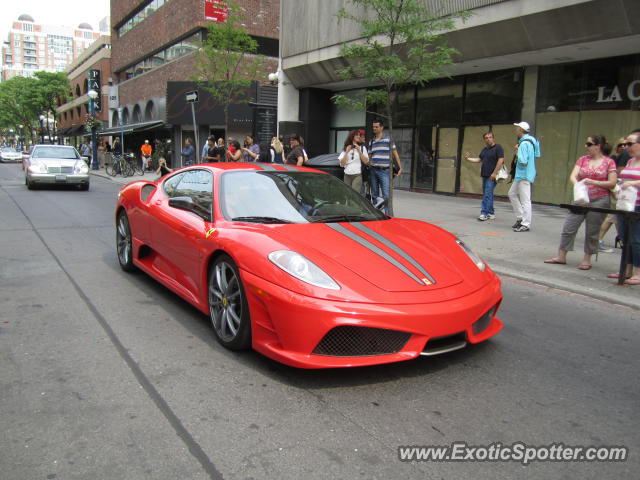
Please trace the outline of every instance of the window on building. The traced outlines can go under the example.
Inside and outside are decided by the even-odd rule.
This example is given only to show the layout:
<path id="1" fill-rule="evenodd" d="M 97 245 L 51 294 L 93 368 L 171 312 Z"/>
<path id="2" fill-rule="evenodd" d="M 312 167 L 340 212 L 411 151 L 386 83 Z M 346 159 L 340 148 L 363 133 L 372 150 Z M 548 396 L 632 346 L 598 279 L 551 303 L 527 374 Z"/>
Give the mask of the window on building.
<path id="1" fill-rule="evenodd" d="M 466 82 L 463 121 L 467 123 L 477 123 L 490 122 L 494 123 L 511 122 L 513 118 L 518 118 L 522 108 L 522 94 L 524 73 L 522 69 L 491 72 L 468 76 Z M 496 108 L 497 104 L 501 108 Z"/>
<path id="2" fill-rule="evenodd" d="M 33 31 L 33 24 L 29 23 L 23 23 L 22 26 L 23 31 Z"/>

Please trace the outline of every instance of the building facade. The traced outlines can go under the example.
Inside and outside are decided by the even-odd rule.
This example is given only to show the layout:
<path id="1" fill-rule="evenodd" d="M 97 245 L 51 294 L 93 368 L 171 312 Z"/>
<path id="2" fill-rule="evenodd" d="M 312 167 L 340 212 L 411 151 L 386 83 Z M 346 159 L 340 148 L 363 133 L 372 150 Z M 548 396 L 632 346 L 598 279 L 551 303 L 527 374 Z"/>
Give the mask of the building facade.
<path id="1" fill-rule="evenodd" d="M 15 76 L 32 76 L 36 71 L 59 72 L 64 71 L 68 65 L 74 61 L 100 36 L 100 32 L 95 32 L 89 24 L 81 23 L 77 28 L 47 25 L 38 23 L 29 15 L 23 14 L 14 22 L 6 40 L 2 46 L 2 80 L 6 80 Z"/>
<path id="2" fill-rule="evenodd" d="M 171 140 L 177 152 L 186 139 L 199 139 L 199 148 L 208 135 L 240 137 L 254 132 L 254 111 L 245 105 L 235 108 L 226 132 L 219 113 L 220 107 L 209 102 L 207 92 L 191 81 L 198 47 L 206 34 L 207 23 L 219 20 L 217 13 L 221 2 L 214 0 L 111 0 L 112 35 L 112 68 L 114 84 L 110 94 L 110 129 L 103 133 L 117 134 L 121 130 L 127 137 L 126 142 L 135 152 L 145 139 Z M 236 2 L 243 10 L 243 25 L 258 43 L 258 53 L 271 58 L 263 79 L 277 69 L 279 26 L 279 0 L 243 0 Z M 195 90 L 199 91 L 199 101 L 194 106 L 196 132 L 191 119 L 191 111 L 185 100 L 185 93 Z M 179 165 L 179 155 L 173 154 L 173 165 Z M 261 85 L 256 85 L 257 95 L 264 93 Z M 276 100 L 274 96 L 272 102 L 275 109 Z"/>
<path id="3" fill-rule="evenodd" d="M 586 136 L 603 133 L 612 144 L 640 124 L 640 18 L 637 14 L 637 2 L 598 0 L 460 0 L 451 1 L 423 0 L 427 10 L 448 13 L 467 9 L 472 15 L 446 35 L 449 44 L 461 52 L 449 69 L 450 78 L 435 80 L 424 86 L 407 85 L 400 89 L 394 99 L 397 109 L 393 132 L 405 167 L 396 187 L 449 194 L 481 194 L 481 181 L 477 165 L 462 160 L 462 151 L 479 152 L 483 145 L 482 134 L 491 129 L 510 159 L 516 139 L 513 122 L 528 121 L 542 145 L 542 157 L 537 161 L 538 175 L 533 191 L 533 200 L 546 203 L 564 203 L 570 196 L 568 176 L 576 159 L 583 154 Z M 373 115 L 336 108 L 329 99 L 335 92 L 356 94 L 367 85 L 367 80 L 341 81 L 336 72 L 346 61 L 340 57 L 340 46 L 345 42 L 358 40 L 357 27 L 336 19 L 338 8 L 349 5 L 343 0 L 323 0 L 322 5 L 312 0 L 282 0 L 282 24 L 296 21 L 299 28 L 282 30 L 279 94 L 279 121 L 299 122 L 311 155 L 340 150 L 349 129 L 366 127 L 369 132 Z M 495 193 L 505 195 L 509 185 L 500 185 Z"/>
<path id="4" fill-rule="evenodd" d="M 90 134 L 85 128 L 85 124 L 90 116 L 90 100 L 87 92 L 93 87 L 98 91 L 99 95 L 95 102 L 95 117 L 105 125 L 108 125 L 109 117 L 108 105 L 109 85 L 111 81 L 111 50 L 110 39 L 109 35 L 103 35 L 90 45 L 79 58 L 68 66 L 65 71 L 69 79 L 71 89 L 68 101 L 57 108 L 58 118 L 58 137 L 66 138 L 68 143 L 79 145 L 79 138 Z"/>

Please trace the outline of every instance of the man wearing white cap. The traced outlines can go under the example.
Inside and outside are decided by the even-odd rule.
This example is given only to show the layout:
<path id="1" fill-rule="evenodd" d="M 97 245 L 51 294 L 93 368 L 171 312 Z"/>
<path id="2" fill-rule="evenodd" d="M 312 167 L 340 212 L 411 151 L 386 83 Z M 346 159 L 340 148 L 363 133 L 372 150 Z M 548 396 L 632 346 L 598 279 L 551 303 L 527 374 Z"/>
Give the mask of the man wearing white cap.
<path id="1" fill-rule="evenodd" d="M 540 148 L 538 140 L 530 134 L 530 125 L 526 122 L 522 121 L 518 123 L 515 123 L 518 140 L 515 170 L 512 174 L 514 180 L 508 194 L 516 217 L 516 222 L 512 227 L 514 232 L 526 232 L 530 230 L 531 226 L 532 213 L 531 202 L 531 186 L 536 178 L 535 158 L 540 157 Z"/>

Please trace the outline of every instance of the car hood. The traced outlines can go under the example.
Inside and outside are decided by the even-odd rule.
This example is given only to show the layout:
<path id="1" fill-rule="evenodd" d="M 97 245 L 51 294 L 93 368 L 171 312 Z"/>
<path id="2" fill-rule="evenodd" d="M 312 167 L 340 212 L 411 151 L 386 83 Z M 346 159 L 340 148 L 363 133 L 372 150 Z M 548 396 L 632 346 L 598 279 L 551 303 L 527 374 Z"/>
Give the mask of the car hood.
<path id="1" fill-rule="evenodd" d="M 462 282 L 468 269 L 472 275 L 480 272 L 457 244 L 453 235 L 435 226 L 411 220 L 392 219 L 381 221 L 354 223 L 332 223 L 280 225 L 273 229 L 270 236 L 306 257 L 339 281 L 343 281 L 336 263 L 366 281 L 387 292 L 413 292 L 445 288 Z"/>
<path id="2" fill-rule="evenodd" d="M 43 163 L 48 167 L 73 167 L 79 159 L 68 159 L 48 158 L 37 158 L 33 160 Z"/>

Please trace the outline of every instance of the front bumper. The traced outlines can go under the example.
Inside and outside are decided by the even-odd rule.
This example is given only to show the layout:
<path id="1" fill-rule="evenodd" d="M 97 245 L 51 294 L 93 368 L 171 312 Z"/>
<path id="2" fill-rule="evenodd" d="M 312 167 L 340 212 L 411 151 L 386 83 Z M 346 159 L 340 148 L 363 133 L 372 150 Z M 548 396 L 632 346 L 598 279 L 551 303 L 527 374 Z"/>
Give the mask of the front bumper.
<path id="1" fill-rule="evenodd" d="M 329 301 L 303 296 L 268 282 L 242 270 L 241 275 L 245 286 L 252 322 L 253 348 L 268 357 L 291 366 L 302 368 L 328 368 L 362 366 L 388 363 L 412 359 L 430 352 L 425 348 L 429 340 L 452 336 L 472 344 L 481 342 L 497 334 L 504 324 L 494 315 L 502 299 L 499 280 L 496 276 L 491 282 L 468 296 L 449 301 L 407 305 L 371 304 Z M 357 356 L 335 356 L 316 353 L 323 350 L 316 348 L 334 327 L 363 327 L 362 332 L 382 329 L 405 334 L 409 339 L 394 353 L 379 354 L 374 353 Z M 490 311 L 492 312 L 481 330 L 474 333 L 473 324 Z M 359 329 L 350 328 L 351 333 Z"/>
<path id="2" fill-rule="evenodd" d="M 75 185 L 90 183 L 90 174 L 63 174 L 41 173 L 27 173 L 27 178 L 30 183 L 37 184 L 68 184 Z"/>

